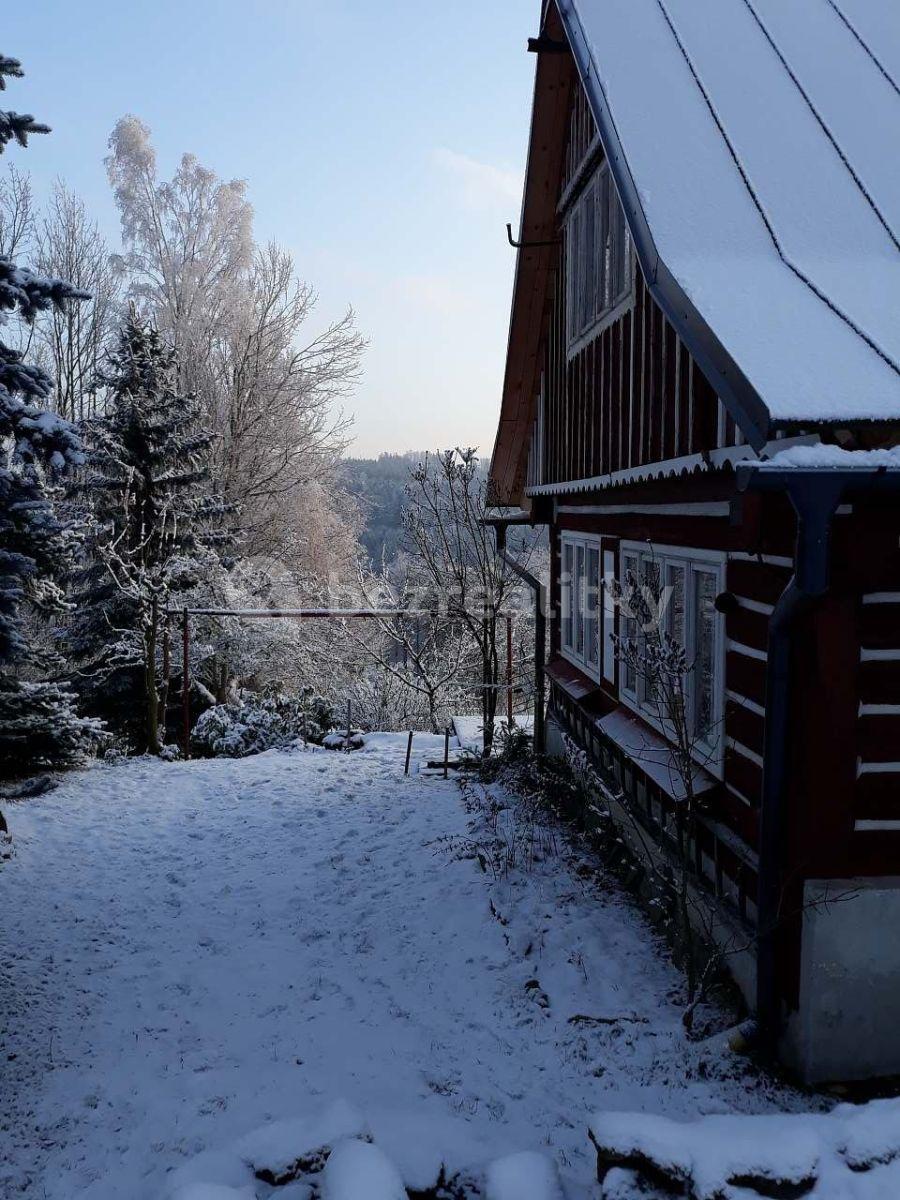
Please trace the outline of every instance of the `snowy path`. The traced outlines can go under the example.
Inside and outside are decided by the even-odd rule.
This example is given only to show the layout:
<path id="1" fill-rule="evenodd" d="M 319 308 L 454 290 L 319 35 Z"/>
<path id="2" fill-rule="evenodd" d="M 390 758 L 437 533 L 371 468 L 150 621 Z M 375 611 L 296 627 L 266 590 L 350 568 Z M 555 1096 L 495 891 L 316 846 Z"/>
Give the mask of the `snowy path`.
<path id="1" fill-rule="evenodd" d="M 412 1121 L 442 1129 L 441 1138 L 474 1161 L 520 1149 L 549 1149 L 578 1196 L 594 1196 L 586 1126 L 590 1110 L 640 1108 L 675 1115 L 765 1107 L 773 1101 L 741 1079 L 743 1065 L 722 1064 L 682 1039 L 678 1011 L 667 999 L 676 978 L 651 947 L 641 920 L 611 884 L 598 893 L 558 858 L 532 874 L 494 885 L 469 861 L 450 861 L 430 844 L 443 835 L 465 833 L 467 815 L 456 783 L 402 777 L 403 738 L 377 734 L 360 754 L 272 753 L 247 760 L 166 765 L 143 761 L 100 767 L 70 778 L 56 792 L 8 811 L 17 855 L 0 869 L 0 1073 L 0 1195 L 57 1200 L 152 1200 L 165 1194 L 167 1173 L 204 1149 L 220 1147 L 269 1120 L 316 1110 L 337 1097 L 351 1101 L 389 1139 L 409 1145 Z M 572 1025 L 575 1015 L 632 1018 L 624 1024 Z M 544 1008 L 529 981 L 536 977 L 550 1001 Z"/>

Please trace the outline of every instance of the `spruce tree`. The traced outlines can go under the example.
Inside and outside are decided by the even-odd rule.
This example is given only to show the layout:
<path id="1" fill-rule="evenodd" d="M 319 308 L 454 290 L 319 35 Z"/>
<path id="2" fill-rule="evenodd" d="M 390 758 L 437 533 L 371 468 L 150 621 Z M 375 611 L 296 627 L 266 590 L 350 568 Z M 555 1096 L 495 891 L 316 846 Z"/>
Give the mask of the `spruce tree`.
<path id="1" fill-rule="evenodd" d="M 177 357 L 153 326 L 132 310 L 99 377 L 107 395 L 104 415 L 84 424 L 88 463 L 77 490 L 90 509 L 92 529 L 80 603 L 72 632 L 72 645 L 82 664 L 83 679 L 93 681 L 95 700 L 100 691 L 118 708 L 118 724 L 154 754 L 162 749 L 168 681 L 168 612 L 180 593 L 194 586 L 219 564 L 232 540 L 226 525 L 227 508 L 216 494 L 210 476 L 212 435 L 203 428 L 195 398 L 178 392 Z"/>
<path id="2" fill-rule="evenodd" d="M 75 528 L 60 517 L 50 477 L 81 460 L 80 444 L 72 426 L 45 409 L 53 383 L 43 370 L 25 362 L 23 356 L 0 339 L 0 775 L 8 777 L 44 767 L 71 765 L 79 760 L 100 731 L 96 723 L 78 718 L 69 687 L 53 677 L 62 673 L 62 660 L 46 643 L 46 627 L 41 620 L 65 609 L 63 585 L 77 545 Z M 43 278 L 5 258 L 0 258 L 0 326 L 16 319 L 31 323 L 39 313 L 85 297 L 64 281 Z M 31 117 L 0 110 L 0 154 L 13 137 L 24 147 L 30 132 L 48 132 Z M 20 76 L 21 68 L 17 61 L 0 56 L 0 88 L 5 87 L 4 76 Z"/>

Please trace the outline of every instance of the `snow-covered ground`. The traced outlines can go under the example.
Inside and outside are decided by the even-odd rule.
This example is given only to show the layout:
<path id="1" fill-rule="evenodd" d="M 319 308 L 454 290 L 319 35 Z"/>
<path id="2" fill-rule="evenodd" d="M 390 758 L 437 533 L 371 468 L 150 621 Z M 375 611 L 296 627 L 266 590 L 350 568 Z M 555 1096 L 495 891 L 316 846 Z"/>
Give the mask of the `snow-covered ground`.
<path id="1" fill-rule="evenodd" d="M 144 760 L 101 766 L 66 779 L 58 790 L 7 810 L 16 853 L 0 870 L 0 1195 L 45 1200 L 157 1200 L 181 1177 L 224 1183 L 242 1139 L 270 1121 L 319 1116 L 340 1100 L 351 1106 L 411 1187 L 440 1159 L 475 1169 L 518 1151 L 539 1151 L 557 1163 L 571 1198 L 598 1196 L 587 1123 L 598 1110 L 637 1110 L 677 1117 L 800 1106 L 802 1100 L 755 1081 L 744 1061 L 686 1041 L 672 993 L 679 981 L 629 900 L 612 881 L 597 881 L 568 850 L 499 881 L 444 849 L 437 839 L 467 835 L 471 819 L 456 781 L 403 775 L 405 735 L 373 735 L 360 753 L 274 752 L 243 760 L 165 764 Z M 419 755 L 442 752 L 442 739 L 416 738 Z M 250 1175 L 250 1189 L 226 1195 L 269 1195 Z"/>

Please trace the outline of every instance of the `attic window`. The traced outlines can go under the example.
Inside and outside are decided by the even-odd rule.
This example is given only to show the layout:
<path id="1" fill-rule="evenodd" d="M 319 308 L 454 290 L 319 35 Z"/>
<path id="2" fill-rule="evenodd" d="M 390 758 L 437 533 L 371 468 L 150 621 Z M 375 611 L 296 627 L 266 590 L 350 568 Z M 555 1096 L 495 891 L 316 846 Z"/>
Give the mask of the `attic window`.
<path id="1" fill-rule="evenodd" d="M 616 319 L 631 301 L 633 276 L 631 241 L 624 215 L 606 162 L 593 176 L 565 217 L 565 230 L 567 277 L 567 340 L 570 353 L 574 353 L 603 326 Z"/>

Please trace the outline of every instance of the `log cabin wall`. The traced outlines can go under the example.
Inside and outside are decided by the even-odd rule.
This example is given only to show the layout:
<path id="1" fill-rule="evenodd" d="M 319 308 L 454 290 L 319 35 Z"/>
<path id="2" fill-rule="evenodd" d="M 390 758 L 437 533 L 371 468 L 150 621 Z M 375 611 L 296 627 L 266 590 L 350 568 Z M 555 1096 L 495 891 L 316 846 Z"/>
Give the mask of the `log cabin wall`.
<path id="1" fill-rule="evenodd" d="M 788 853 L 794 878 L 853 878 L 896 874 L 900 846 L 900 510 L 846 506 L 834 519 L 833 588 L 798 631 L 795 648 Z M 733 837 L 710 834 L 710 861 L 717 864 L 719 885 L 743 916 L 752 914 L 762 785 L 769 616 L 792 575 L 796 523 L 784 497 L 735 497 L 733 475 L 724 471 L 559 496 L 551 530 L 552 596 L 559 605 L 560 535 L 566 531 L 598 534 L 610 548 L 623 539 L 648 542 L 662 551 L 669 545 L 726 552 L 726 588 L 738 606 L 725 617 L 724 761 L 720 783 L 709 802 L 710 829 Z M 605 762 L 592 721 L 621 703 L 615 683 L 589 681 L 566 662 L 570 686 L 552 687 L 553 705 L 584 746 Z M 566 509 L 710 503 L 732 501 L 730 516 L 651 516 L 645 511 L 597 514 Z M 635 796 L 653 792 L 631 763 L 616 768 Z M 551 651 L 562 663 L 558 621 L 552 623 Z M 734 854 L 739 843 L 750 854 Z"/>

